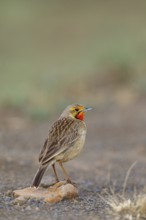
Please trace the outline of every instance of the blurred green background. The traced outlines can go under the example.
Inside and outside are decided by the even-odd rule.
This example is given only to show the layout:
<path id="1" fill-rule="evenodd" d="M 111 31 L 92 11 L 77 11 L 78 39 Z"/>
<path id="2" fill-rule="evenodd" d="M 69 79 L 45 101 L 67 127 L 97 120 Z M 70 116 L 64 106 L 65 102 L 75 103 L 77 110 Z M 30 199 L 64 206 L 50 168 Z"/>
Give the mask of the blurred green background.
<path id="1" fill-rule="evenodd" d="M 70 1 L 65 0 L 43 1 L 34 0 L 18 1 L 4 1 L 0 0 L 0 84 L 0 108 L 8 110 L 15 109 L 23 112 L 27 115 L 39 118 L 45 117 L 55 111 L 58 111 L 65 106 L 74 102 L 78 102 L 99 107 L 114 104 L 126 105 L 132 103 L 145 96 L 146 92 L 146 0 L 130 0 L 124 1 L 110 0 L 82 1 L 78 0 Z"/>

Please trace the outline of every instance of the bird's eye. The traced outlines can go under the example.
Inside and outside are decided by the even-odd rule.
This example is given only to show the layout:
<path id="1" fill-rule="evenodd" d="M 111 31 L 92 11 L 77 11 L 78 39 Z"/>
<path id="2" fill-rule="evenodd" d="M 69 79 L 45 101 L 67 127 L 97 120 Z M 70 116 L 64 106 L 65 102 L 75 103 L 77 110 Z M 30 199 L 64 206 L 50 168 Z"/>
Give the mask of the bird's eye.
<path id="1" fill-rule="evenodd" d="M 78 111 L 80 109 L 76 108 L 75 107 L 75 111 Z"/>

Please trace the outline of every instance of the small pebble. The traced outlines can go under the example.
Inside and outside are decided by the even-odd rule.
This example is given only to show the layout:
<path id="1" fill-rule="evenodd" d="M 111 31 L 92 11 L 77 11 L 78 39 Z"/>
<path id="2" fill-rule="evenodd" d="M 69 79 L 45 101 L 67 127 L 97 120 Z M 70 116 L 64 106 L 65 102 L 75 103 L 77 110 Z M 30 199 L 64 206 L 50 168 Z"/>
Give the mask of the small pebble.
<path id="1" fill-rule="evenodd" d="M 25 210 L 30 211 L 31 209 L 30 205 L 29 207 L 28 205 L 25 209 Z"/>

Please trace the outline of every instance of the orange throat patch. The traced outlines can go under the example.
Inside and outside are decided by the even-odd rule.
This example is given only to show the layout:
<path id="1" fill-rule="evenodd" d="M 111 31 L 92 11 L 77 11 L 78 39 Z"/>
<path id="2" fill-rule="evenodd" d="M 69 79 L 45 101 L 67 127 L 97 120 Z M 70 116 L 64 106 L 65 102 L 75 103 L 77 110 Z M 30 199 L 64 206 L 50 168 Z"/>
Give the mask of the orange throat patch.
<path id="1" fill-rule="evenodd" d="M 84 112 L 81 112 L 77 114 L 76 118 L 83 121 L 84 119 Z"/>

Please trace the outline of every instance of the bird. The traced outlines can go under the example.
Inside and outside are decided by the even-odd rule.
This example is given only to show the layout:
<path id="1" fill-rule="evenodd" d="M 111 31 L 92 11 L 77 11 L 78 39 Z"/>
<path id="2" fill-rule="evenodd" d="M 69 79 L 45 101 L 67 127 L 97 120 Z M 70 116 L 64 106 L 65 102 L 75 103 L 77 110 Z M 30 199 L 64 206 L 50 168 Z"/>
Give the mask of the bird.
<path id="1" fill-rule="evenodd" d="M 38 188 L 42 179 L 43 176 L 48 167 L 48 166 L 52 166 L 55 175 L 56 181 L 56 182 L 60 182 L 56 171 L 55 165 L 57 161 L 59 164 L 64 174 L 66 182 L 71 183 L 73 183 L 72 182 L 68 174 L 63 165 L 63 163 L 64 163 L 75 158 L 82 151 L 84 144 L 86 136 L 86 130 L 87 132 L 85 121 L 84 123 L 84 119 L 85 113 L 93 108 L 89 107 L 85 107 L 84 105 L 78 104 L 72 104 L 68 106 L 67 106 L 58 119 L 52 125 L 49 130 L 48 136 L 44 143 L 39 155 L 39 167 L 34 177 L 31 187 L 33 187 Z"/>

